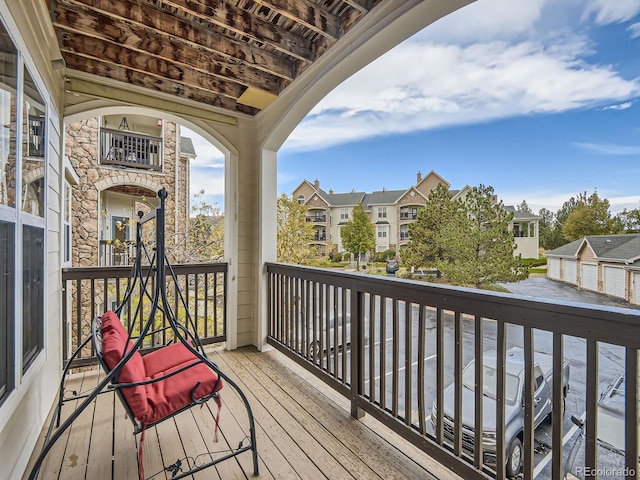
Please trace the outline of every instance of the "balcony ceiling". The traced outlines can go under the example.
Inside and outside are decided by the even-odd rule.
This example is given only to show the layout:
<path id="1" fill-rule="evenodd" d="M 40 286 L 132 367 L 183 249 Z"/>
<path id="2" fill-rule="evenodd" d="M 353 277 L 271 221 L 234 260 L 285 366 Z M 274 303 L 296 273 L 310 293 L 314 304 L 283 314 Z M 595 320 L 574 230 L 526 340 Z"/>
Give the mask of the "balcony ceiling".
<path id="1" fill-rule="evenodd" d="M 52 18 L 65 64 L 67 77 L 86 77 L 106 79 L 109 85 L 132 85 L 149 90 L 149 95 L 168 94 L 176 101 L 188 100 L 220 108 L 234 115 L 239 113 L 254 116 L 273 100 L 363 18 L 381 0 L 234 0 L 230 1 L 200 0 L 49 0 Z"/>

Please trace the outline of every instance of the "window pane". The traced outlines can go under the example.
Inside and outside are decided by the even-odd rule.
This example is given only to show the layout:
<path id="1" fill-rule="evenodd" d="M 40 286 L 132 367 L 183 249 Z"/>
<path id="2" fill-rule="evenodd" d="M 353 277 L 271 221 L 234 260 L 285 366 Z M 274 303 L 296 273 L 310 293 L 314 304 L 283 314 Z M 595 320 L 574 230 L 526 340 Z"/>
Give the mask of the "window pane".
<path id="1" fill-rule="evenodd" d="M 45 131 L 46 121 L 44 101 L 35 84 L 29 70 L 24 68 L 24 95 L 22 168 L 22 181 L 23 187 L 22 210 L 29 213 L 42 217 L 44 216 L 45 172 L 44 160 L 45 150 Z"/>
<path id="2" fill-rule="evenodd" d="M 16 105 L 17 65 L 17 51 L 4 26 L 0 22 L 0 204 L 15 207 L 16 149 Z"/>
<path id="3" fill-rule="evenodd" d="M 23 229 L 23 358 L 23 374 L 27 369 L 43 346 L 44 312 L 44 292 L 43 288 L 44 270 L 44 229 L 25 225 Z"/>
<path id="4" fill-rule="evenodd" d="M 12 390 L 14 385 L 14 331 L 13 327 L 14 315 L 14 275 L 15 267 L 14 262 L 15 242 L 14 238 L 15 230 L 14 224 L 0 221 L 0 404 Z"/>

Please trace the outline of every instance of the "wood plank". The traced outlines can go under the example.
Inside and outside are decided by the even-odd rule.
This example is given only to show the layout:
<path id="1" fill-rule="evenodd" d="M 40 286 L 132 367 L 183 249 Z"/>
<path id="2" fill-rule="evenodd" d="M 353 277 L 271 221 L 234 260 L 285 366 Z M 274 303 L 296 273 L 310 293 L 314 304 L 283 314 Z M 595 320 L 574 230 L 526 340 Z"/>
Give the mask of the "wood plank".
<path id="1" fill-rule="evenodd" d="M 87 406 L 85 410 L 79 415 L 69 429 L 70 434 L 60 472 L 60 477 L 71 480 L 80 479 L 84 480 L 86 472 L 92 420 L 95 407 L 95 401 Z M 97 371 L 90 371 L 85 373 L 82 385 L 82 391 L 86 393 L 92 393 L 98 384 L 98 376 Z M 78 408 L 84 400 L 78 400 Z"/>
<path id="2" fill-rule="evenodd" d="M 122 31 L 130 24 L 135 37 L 146 38 L 145 32 L 151 35 L 177 42 L 189 47 L 199 49 L 205 52 L 216 54 L 233 61 L 237 61 L 263 72 L 275 75 L 289 81 L 293 80 L 293 61 L 281 54 L 265 50 L 256 46 L 222 36 L 208 27 L 191 24 L 177 17 L 171 15 L 150 5 L 142 5 L 138 6 L 144 18 L 144 22 L 137 22 L 134 18 L 122 16 L 122 12 L 106 11 L 94 8 L 89 11 L 78 0 L 63 0 L 56 3 L 56 17 L 55 26 L 76 31 L 103 30 L 111 31 L 112 24 Z M 93 24 L 92 18 L 98 18 L 99 24 Z M 79 10 L 83 15 L 76 15 Z M 127 7 L 122 7 L 125 13 Z M 71 14 L 75 15 L 72 20 Z"/>
<path id="3" fill-rule="evenodd" d="M 185 462 L 186 453 L 184 449 L 173 417 L 159 423 L 155 427 L 162 457 L 162 463 L 161 468 L 169 468 L 178 462 L 182 462 L 183 466 L 181 472 L 188 469 Z M 145 468 L 145 473 L 148 478 L 160 469 L 156 468 L 150 469 Z"/>
<path id="4" fill-rule="evenodd" d="M 207 416 L 208 410 L 196 407 L 180 414 L 175 417 L 177 427 L 184 449 L 188 456 L 193 458 L 194 463 L 190 464 L 190 469 L 195 465 L 201 465 L 214 459 L 220 455 L 215 452 L 229 446 L 223 441 L 214 444 L 211 438 L 211 443 L 206 442 L 200 427 L 204 420 L 202 417 Z M 222 479 L 226 478 L 235 479 L 235 478 L 244 479 L 244 475 L 240 476 L 237 475 L 239 468 L 234 460 L 230 460 L 223 462 L 226 466 L 235 466 L 235 469 L 229 469 L 225 472 L 227 476 L 222 476 L 214 466 L 208 468 L 193 475 L 194 479 Z M 198 421 L 194 418 L 194 414 L 198 414 Z M 211 437 L 213 436 L 213 429 L 210 433 Z M 210 456 L 206 452 L 212 452 Z"/>
<path id="5" fill-rule="evenodd" d="M 113 423 L 114 432 L 113 459 L 114 457 L 113 476 L 114 479 L 134 479 L 138 477 L 138 472 L 136 450 L 136 439 L 133 433 L 133 426 L 130 419 L 127 417 L 126 412 L 120 400 L 114 393 L 114 405 L 113 409 L 114 413 Z M 145 457 L 149 457 L 153 458 L 153 455 L 145 451 Z"/>
<path id="6" fill-rule="evenodd" d="M 38 478 L 46 479 L 51 478 L 57 478 L 61 468 L 67 444 L 70 434 L 70 430 L 67 430 L 52 447 L 45 458 L 41 466 Z M 34 450 L 26 472 L 23 478 L 27 478 L 43 446 L 47 428 L 55 410 L 55 405 L 54 405 L 49 416 Z M 66 383 L 67 391 L 81 391 L 84 374 L 69 376 Z M 61 424 L 75 409 L 78 401 L 70 401 L 63 405 L 61 415 Z M 56 431 L 54 425 L 53 435 Z M 55 402 L 58 401 L 56 396 Z"/>
<path id="7" fill-rule="evenodd" d="M 235 375 L 242 379 L 248 390 L 254 394 L 288 435 L 303 451 L 309 464 L 320 468 L 321 473 L 330 478 L 354 478 L 351 473 L 341 465 L 339 461 L 328 452 L 322 442 L 317 440 L 310 434 L 309 429 L 319 434 L 319 428 L 315 429 L 308 422 L 308 417 L 306 417 L 291 404 L 283 405 L 272 396 L 274 390 L 279 388 L 275 385 L 263 385 L 253 376 L 253 372 L 245 367 L 234 352 L 228 352 L 223 358 Z M 289 411 L 290 406 L 295 412 Z M 251 402 L 252 408 L 255 403 Z"/>
<path id="8" fill-rule="evenodd" d="M 356 436 L 348 446 L 344 442 L 343 435 L 353 428 L 355 422 L 350 420 L 348 412 L 342 411 L 339 415 L 344 420 L 341 425 L 336 418 L 323 413 L 322 406 L 304 391 L 304 384 L 289 381 L 288 376 L 284 372 L 278 373 L 253 353 L 249 350 L 240 352 L 232 352 L 236 356 L 244 356 L 242 363 L 247 364 L 253 363 L 254 367 L 250 369 L 257 381 L 264 385 L 270 385 L 269 391 L 285 410 L 291 413 L 297 420 L 316 440 L 322 444 L 324 449 L 352 475 L 356 478 L 385 479 L 397 478 L 403 480 L 407 478 L 390 465 L 378 458 L 375 471 L 371 466 L 375 462 L 362 460 L 355 452 L 359 453 L 362 449 L 362 440 Z M 379 465 L 383 465 L 382 472 Z"/>
<path id="9" fill-rule="evenodd" d="M 175 62 L 227 79 L 232 79 L 237 83 L 247 86 L 251 86 L 277 94 L 279 88 L 278 77 L 269 73 L 261 71 L 246 63 L 230 62 L 228 58 L 212 50 L 206 51 L 198 45 L 197 50 L 194 46 L 181 41 L 176 37 L 167 37 L 147 28 L 137 28 L 130 24 L 121 22 L 113 18 L 90 12 L 84 12 L 78 8 L 66 7 L 58 3 L 55 8 L 56 12 L 56 20 L 55 25 L 67 32 L 75 33 L 84 36 L 90 36 L 119 45 L 129 50 L 163 58 L 168 61 Z M 290 77 L 292 68 L 289 63 L 285 78 Z"/>
<path id="10" fill-rule="evenodd" d="M 114 393 L 110 392 L 98 396 L 95 403 L 95 411 L 92 421 L 86 473 L 86 479 L 111 478 L 112 464 L 112 458 L 114 431 Z M 100 370 L 98 382 L 104 378 L 104 373 Z"/>
<path id="11" fill-rule="evenodd" d="M 413 458 L 407 458 L 405 450 L 398 449 L 396 441 L 391 444 L 386 437 L 382 438 L 361 421 L 356 421 L 349 416 L 349 401 L 335 392 L 297 365 L 275 352 L 263 354 L 249 350 L 242 350 L 248 360 L 270 377 L 287 392 L 298 393 L 295 397 L 302 407 L 324 425 L 331 425 L 336 437 L 349 449 L 360 457 L 365 464 L 375 466 L 375 472 L 383 478 L 434 478 Z M 380 430 L 384 430 L 385 426 L 380 426 Z M 298 375 L 291 375 L 292 371 Z"/>

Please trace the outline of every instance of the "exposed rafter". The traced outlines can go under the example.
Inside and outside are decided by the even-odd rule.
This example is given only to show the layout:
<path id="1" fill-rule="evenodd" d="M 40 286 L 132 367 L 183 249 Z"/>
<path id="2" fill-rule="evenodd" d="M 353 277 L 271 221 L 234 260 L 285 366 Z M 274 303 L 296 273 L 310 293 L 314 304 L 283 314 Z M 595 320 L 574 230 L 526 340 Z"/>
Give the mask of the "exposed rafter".
<path id="1" fill-rule="evenodd" d="M 50 0 L 53 24 L 58 31 L 60 46 L 67 69 L 89 74 L 221 108 L 236 113 L 255 115 L 266 104 L 242 105 L 250 97 L 275 98 L 369 12 L 381 0 L 139 0 Z"/>

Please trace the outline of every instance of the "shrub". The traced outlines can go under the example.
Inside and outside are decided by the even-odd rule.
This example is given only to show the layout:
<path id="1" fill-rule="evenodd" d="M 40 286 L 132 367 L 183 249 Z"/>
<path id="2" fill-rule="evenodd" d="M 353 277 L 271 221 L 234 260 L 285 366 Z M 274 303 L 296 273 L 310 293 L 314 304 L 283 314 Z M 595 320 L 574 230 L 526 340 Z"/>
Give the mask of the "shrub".
<path id="1" fill-rule="evenodd" d="M 534 267 L 539 266 L 546 265 L 547 261 L 548 260 L 544 257 L 536 259 L 534 258 L 523 258 L 522 261 L 522 265 L 526 267 Z"/>
<path id="2" fill-rule="evenodd" d="M 385 261 L 391 259 L 395 259 L 396 257 L 396 251 L 391 249 L 389 249 L 383 252 L 382 251 L 383 257 L 382 261 Z"/>
<path id="3" fill-rule="evenodd" d="M 342 253 L 338 252 L 337 252 L 333 254 L 333 262 L 341 262 L 343 257 Z"/>
<path id="4" fill-rule="evenodd" d="M 411 270 L 403 269 L 399 269 L 395 274 L 396 277 L 399 278 L 404 279 L 408 279 L 412 278 L 412 273 L 409 271 Z"/>

